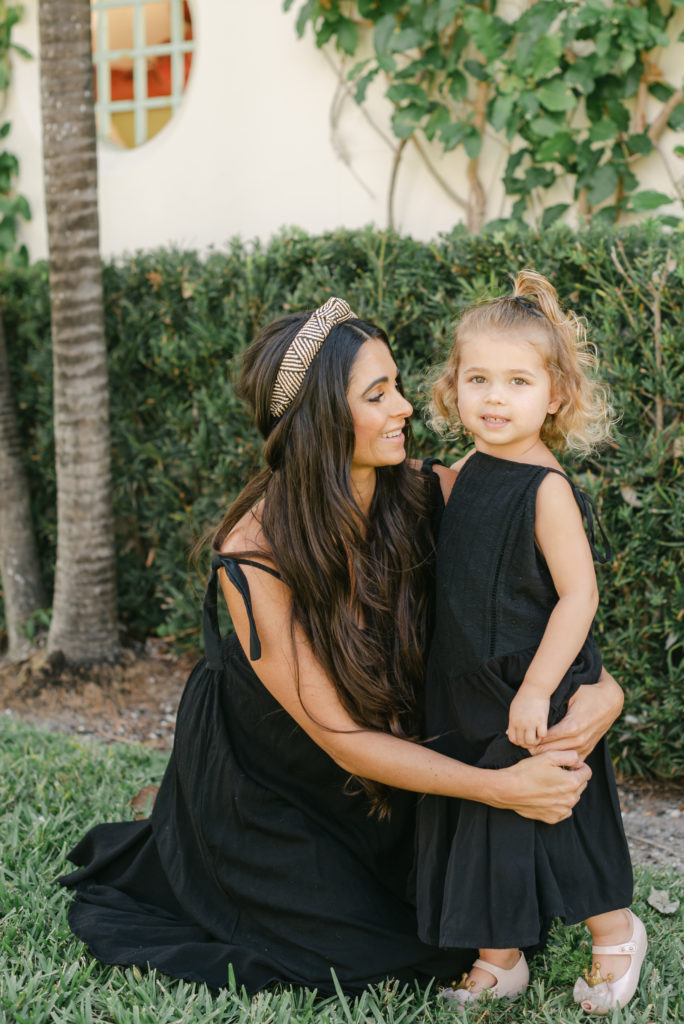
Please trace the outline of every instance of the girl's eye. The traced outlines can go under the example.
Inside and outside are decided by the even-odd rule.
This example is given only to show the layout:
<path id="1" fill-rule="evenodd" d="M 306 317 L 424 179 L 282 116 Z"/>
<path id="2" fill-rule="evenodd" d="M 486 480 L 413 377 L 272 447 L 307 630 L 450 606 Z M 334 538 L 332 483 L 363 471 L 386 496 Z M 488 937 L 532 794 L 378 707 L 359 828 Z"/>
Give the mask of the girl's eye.
<path id="1" fill-rule="evenodd" d="M 368 401 L 373 403 L 377 403 L 381 401 L 384 396 L 383 391 L 368 397 Z"/>
<path id="2" fill-rule="evenodd" d="M 475 384 L 483 383 L 485 382 L 485 378 L 483 376 L 479 375 L 475 375 L 470 378 L 470 379 L 472 383 L 477 383 Z"/>
<path id="3" fill-rule="evenodd" d="M 517 378 L 513 378 L 513 383 L 517 385 L 525 385 L 529 382 L 525 379 L 520 377 L 515 377 Z"/>

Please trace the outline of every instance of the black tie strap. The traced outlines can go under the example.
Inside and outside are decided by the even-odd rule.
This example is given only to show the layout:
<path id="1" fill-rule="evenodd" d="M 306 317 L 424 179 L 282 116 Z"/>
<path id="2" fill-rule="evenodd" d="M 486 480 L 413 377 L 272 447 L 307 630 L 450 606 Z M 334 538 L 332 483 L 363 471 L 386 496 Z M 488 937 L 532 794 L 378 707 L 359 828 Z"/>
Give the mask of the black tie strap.
<path id="1" fill-rule="evenodd" d="M 586 523 L 586 530 L 590 548 L 595 559 L 601 564 L 609 562 L 613 556 L 612 549 L 599 517 L 593 499 L 586 493 L 573 485 L 573 492 Z M 596 525 L 600 533 L 603 552 L 599 552 L 596 545 Z"/>
<path id="2" fill-rule="evenodd" d="M 269 567 L 248 559 L 239 559 L 226 555 L 215 555 L 212 560 L 212 570 L 208 583 L 203 606 L 203 629 L 206 660 L 212 669 L 218 670 L 222 669 L 221 640 L 218 616 L 218 569 L 223 568 L 243 599 L 249 622 L 250 636 L 250 647 L 249 656 L 251 661 L 259 660 L 261 656 L 261 646 L 253 614 L 248 582 L 239 562 L 257 567 L 280 579 L 280 574 Z"/>

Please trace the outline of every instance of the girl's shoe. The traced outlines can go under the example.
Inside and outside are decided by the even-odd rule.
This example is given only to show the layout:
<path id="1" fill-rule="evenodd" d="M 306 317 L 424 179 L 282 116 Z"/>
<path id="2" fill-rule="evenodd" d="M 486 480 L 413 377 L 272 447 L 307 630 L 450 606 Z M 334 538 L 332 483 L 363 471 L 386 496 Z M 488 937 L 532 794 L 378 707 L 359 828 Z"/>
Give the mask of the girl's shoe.
<path id="1" fill-rule="evenodd" d="M 524 955 L 521 951 L 519 961 L 512 969 L 508 970 L 503 969 L 478 958 L 473 965 L 481 968 L 494 975 L 497 980 L 494 986 L 486 988 L 474 993 L 470 989 L 473 983 L 466 980 L 468 975 L 464 974 L 458 986 L 453 986 L 444 990 L 445 999 L 463 1003 L 472 1002 L 485 997 L 507 997 L 513 1000 L 525 991 L 529 983 L 529 969 Z"/>
<path id="2" fill-rule="evenodd" d="M 600 963 L 596 962 L 596 966 L 590 975 L 585 968 L 585 977 L 577 979 L 573 991 L 574 1000 L 587 1012 L 604 1016 L 619 1003 L 621 1008 L 625 1007 L 637 990 L 641 969 L 648 945 L 645 927 L 639 918 L 628 910 L 632 920 L 632 933 L 629 940 L 621 944 L 609 946 L 592 946 L 592 956 L 623 954 L 631 954 L 631 963 L 626 973 L 616 981 L 612 981 L 612 974 L 604 980 L 599 973 Z"/>

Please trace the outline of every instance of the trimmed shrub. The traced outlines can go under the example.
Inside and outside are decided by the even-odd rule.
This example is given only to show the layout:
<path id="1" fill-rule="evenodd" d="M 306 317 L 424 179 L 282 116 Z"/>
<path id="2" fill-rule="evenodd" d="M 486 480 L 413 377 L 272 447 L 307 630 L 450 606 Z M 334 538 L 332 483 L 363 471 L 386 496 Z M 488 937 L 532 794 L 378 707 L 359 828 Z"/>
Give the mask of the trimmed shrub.
<path id="1" fill-rule="evenodd" d="M 682 659 L 682 408 L 684 261 L 682 232 L 665 235 L 655 223 L 621 231 L 560 229 L 543 235 L 512 229 L 472 237 L 459 228 L 429 244 L 369 229 L 312 236 L 290 229 L 264 245 L 233 240 L 225 250 L 200 258 L 196 253 L 166 250 L 136 255 L 103 266 L 109 353 L 120 616 L 127 631 L 138 638 L 155 632 L 188 647 L 199 643 L 201 583 L 188 569 L 187 554 L 194 539 L 213 523 L 260 463 L 260 441 L 234 391 L 241 354 L 259 327 L 286 310 L 312 308 L 334 293 L 346 297 L 356 312 L 388 329 L 410 397 L 426 395 L 426 370 L 445 356 L 457 310 L 483 294 L 507 290 L 514 271 L 529 265 L 550 277 L 564 302 L 585 315 L 621 417 L 618 443 L 597 458 L 566 467 L 595 498 L 615 552 L 614 562 L 598 571 L 602 597 L 596 625 L 606 665 L 626 689 L 626 712 L 611 737 L 618 766 L 626 773 L 679 775 L 684 767 Z M 44 574 L 49 586 L 53 570 L 56 522 L 47 267 L 44 263 L 3 273 L 2 308 Z M 436 454 L 451 462 L 459 452 L 455 444 L 436 438 L 416 416 L 417 455 Z"/>

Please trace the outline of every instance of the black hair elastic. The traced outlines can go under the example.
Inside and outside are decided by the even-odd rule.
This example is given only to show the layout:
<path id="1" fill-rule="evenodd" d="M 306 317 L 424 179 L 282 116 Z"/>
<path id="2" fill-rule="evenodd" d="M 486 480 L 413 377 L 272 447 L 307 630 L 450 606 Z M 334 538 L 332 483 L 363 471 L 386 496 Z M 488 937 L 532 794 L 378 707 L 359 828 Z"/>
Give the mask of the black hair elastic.
<path id="1" fill-rule="evenodd" d="M 517 295 L 512 296 L 513 301 L 534 315 L 541 318 L 545 318 L 545 314 L 541 312 L 533 301 Z"/>

